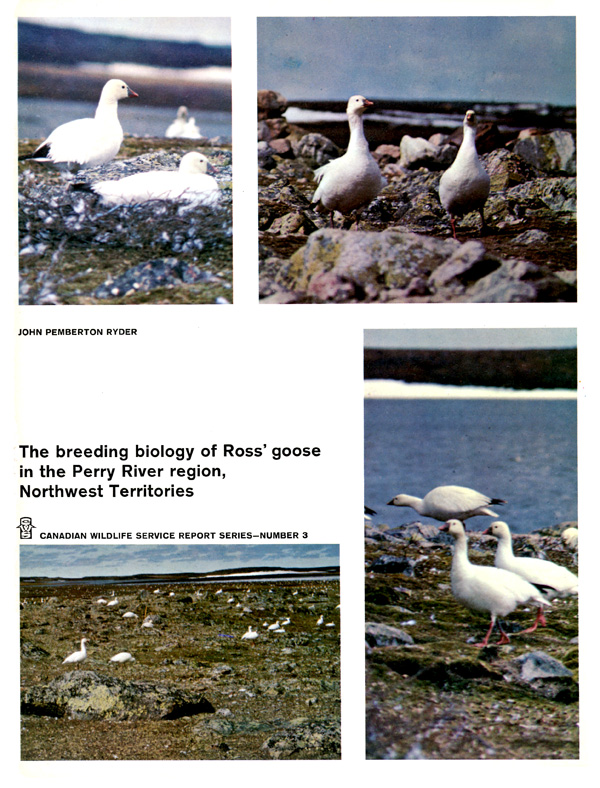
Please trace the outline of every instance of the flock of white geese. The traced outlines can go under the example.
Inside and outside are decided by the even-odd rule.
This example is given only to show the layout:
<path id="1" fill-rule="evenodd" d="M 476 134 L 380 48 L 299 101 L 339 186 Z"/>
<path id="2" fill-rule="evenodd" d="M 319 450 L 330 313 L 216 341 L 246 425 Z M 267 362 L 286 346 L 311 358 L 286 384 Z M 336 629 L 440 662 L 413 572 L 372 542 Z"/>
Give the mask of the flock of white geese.
<path id="1" fill-rule="evenodd" d="M 85 636 L 80 640 L 80 649 L 67 656 L 61 664 L 78 665 L 86 660 L 88 656 L 86 645 L 89 641 Z M 292 623 L 291 618 L 288 616 L 271 624 L 264 620 L 263 627 L 266 632 L 286 633 L 286 627 Z M 129 652 L 122 651 L 112 656 L 108 662 L 116 663 L 135 662 L 135 657 Z M 259 631 L 250 625 L 245 633 L 241 636 L 241 640 L 253 642 L 259 637 Z M 109 601 L 101 597 L 94 603 L 103 606 L 116 608 L 120 603 L 119 597 L 115 597 Z M 323 625 L 327 628 L 335 628 L 335 622 L 324 623 L 324 617 L 322 614 L 315 623 L 315 627 Z M 147 616 L 140 626 L 150 628 L 154 626 L 152 616 Z M 139 618 L 138 614 L 128 611 L 122 615 L 122 619 L 130 619 Z M 225 592 L 222 588 L 213 593 L 217 598 Z M 234 603 L 235 597 L 228 597 L 227 604 Z M 161 593 L 160 589 L 156 589 L 153 593 L 157 595 Z M 291 594 L 295 596 L 299 593 L 295 591 Z M 169 596 L 175 596 L 174 592 L 170 592 Z M 202 596 L 201 591 L 196 594 Z M 339 610 L 340 604 L 335 609 Z"/>
<path id="2" fill-rule="evenodd" d="M 434 488 L 422 498 L 401 493 L 389 501 L 389 505 L 412 507 L 419 514 L 444 522 L 440 529 L 455 539 L 451 568 L 451 591 L 456 600 L 471 610 L 488 613 L 490 617 L 489 629 L 478 647 L 486 647 L 494 627 L 497 623 L 501 635 L 498 645 L 509 643 L 509 639 L 499 620 L 523 605 L 534 605 L 538 611 L 533 625 L 518 634 L 534 632 L 538 626 L 545 626 L 544 608 L 550 607 L 553 598 L 578 594 L 578 577 L 567 568 L 545 559 L 514 556 L 511 533 L 508 525 L 500 520 L 495 522 L 482 533 L 497 538 L 497 547 L 494 566 L 473 565 L 468 558 L 468 542 L 464 521 L 475 516 L 498 517 L 489 507 L 507 503 L 501 499 L 491 498 L 467 487 L 451 485 Z M 569 547 L 577 547 L 577 528 L 566 528 L 561 536 Z"/>

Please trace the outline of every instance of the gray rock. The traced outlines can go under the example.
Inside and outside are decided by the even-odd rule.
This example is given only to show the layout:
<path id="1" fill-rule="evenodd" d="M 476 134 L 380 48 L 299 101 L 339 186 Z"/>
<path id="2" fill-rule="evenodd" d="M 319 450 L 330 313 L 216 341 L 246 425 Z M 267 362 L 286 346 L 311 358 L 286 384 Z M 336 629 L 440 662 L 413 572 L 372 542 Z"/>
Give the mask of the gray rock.
<path id="1" fill-rule="evenodd" d="M 524 654 L 508 663 L 505 674 L 505 679 L 520 684 L 535 693 L 543 697 L 565 703 L 577 702 L 578 696 L 578 687 L 573 678 L 572 672 L 557 660 L 544 652 L 536 651 Z"/>
<path id="2" fill-rule="evenodd" d="M 318 133 L 310 133 L 303 136 L 298 140 L 292 139 L 291 142 L 295 156 L 305 159 L 310 167 L 319 167 L 340 156 L 342 152 L 333 142 L 323 135 Z"/>
<path id="3" fill-rule="evenodd" d="M 405 134 L 400 141 L 400 166 L 410 169 L 416 169 L 423 167 L 434 170 L 444 169 L 450 166 L 456 157 L 457 151 L 456 147 L 452 145 L 437 145 L 428 140 L 421 138 L 415 138 Z"/>
<path id="4" fill-rule="evenodd" d="M 365 638 L 370 647 L 379 647 L 405 645 L 410 645 L 414 644 L 412 637 L 400 629 L 381 623 L 371 622 L 367 622 L 365 626 Z"/>
<path id="5" fill-rule="evenodd" d="M 513 661 L 519 666 L 520 672 L 520 677 L 526 681 L 532 681 L 539 678 L 572 677 L 572 672 L 557 660 L 544 652 L 537 651 L 522 655 Z"/>
<path id="6" fill-rule="evenodd" d="M 382 555 L 375 560 L 368 568 L 368 572 L 385 573 L 400 573 L 410 577 L 414 576 L 414 568 L 419 562 L 415 560 L 401 556 L 386 555 Z"/>
<path id="7" fill-rule="evenodd" d="M 468 285 L 481 279 L 499 268 L 502 262 L 487 253 L 482 243 L 477 241 L 467 241 L 454 251 L 450 258 L 436 269 L 429 278 L 429 285 L 436 290 L 452 286 L 454 292 L 463 292 Z"/>
<path id="8" fill-rule="evenodd" d="M 549 234 L 543 231 L 535 229 L 531 229 L 515 237 L 513 242 L 517 244 L 528 245 L 542 245 L 546 244 L 551 240 Z"/>

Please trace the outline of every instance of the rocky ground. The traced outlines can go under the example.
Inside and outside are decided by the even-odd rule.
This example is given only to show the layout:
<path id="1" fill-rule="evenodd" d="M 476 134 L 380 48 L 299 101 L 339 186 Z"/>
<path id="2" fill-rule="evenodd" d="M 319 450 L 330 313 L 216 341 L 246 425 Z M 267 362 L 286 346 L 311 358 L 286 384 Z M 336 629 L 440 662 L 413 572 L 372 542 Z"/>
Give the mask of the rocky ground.
<path id="1" fill-rule="evenodd" d="M 479 214 L 471 213 L 458 222 L 457 240 L 452 239 L 449 220 L 437 197 L 438 181 L 455 156 L 462 136 L 434 133 L 427 139 L 405 135 L 394 144 L 381 144 L 373 151 L 388 184 L 357 221 L 337 215 L 333 230 L 326 215 L 315 212 L 309 203 L 315 188 L 313 169 L 344 153 L 328 137 L 288 123 L 283 116 L 287 105 L 284 97 L 272 91 L 259 92 L 259 176 L 260 295 L 263 303 L 456 302 L 556 302 L 576 300 L 576 214 L 575 139 L 572 130 L 524 129 L 517 138 L 507 142 L 494 126 L 483 128 L 478 145 L 483 163 L 491 177 L 491 191 L 485 209 L 488 231 L 480 236 Z M 368 114 L 364 125 L 369 138 Z"/>
<path id="2" fill-rule="evenodd" d="M 457 604 L 450 591 L 451 536 L 440 532 L 438 526 L 416 523 L 396 529 L 367 525 L 365 534 L 366 582 L 367 759 L 578 759 L 578 605 L 576 597 L 553 601 L 546 627 L 520 637 L 518 631 L 530 625 L 536 611 L 519 609 L 503 623 L 512 643 L 480 649 L 473 644 L 481 640 L 490 622 L 484 615 L 476 614 Z M 546 557 L 576 572 L 577 554 L 563 544 L 557 529 L 514 537 L 515 554 Z M 493 564 L 496 540 L 479 532 L 469 532 L 469 552 L 472 563 Z"/>
<path id="3" fill-rule="evenodd" d="M 24 161 L 19 164 L 19 219 L 20 303 L 28 305 L 174 304 L 233 303 L 232 253 L 231 146 L 216 141 L 178 140 L 127 136 L 117 159 L 108 164 L 80 172 L 70 179 L 39 163 Z M 198 207 L 184 209 L 178 204 L 160 201 L 128 206 L 103 206 L 94 195 L 73 189 L 73 183 L 119 178 L 149 170 L 176 170 L 183 154 L 199 148 L 216 168 L 223 201 L 218 208 Z M 32 151 L 39 141 L 21 140 L 19 155 Z"/>
<path id="4" fill-rule="evenodd" d="M 22 760 L 203 760 L 340 759 L 340 670 L 339 587 L 338 581 L 307 581 L 262 583 L 228 582 L 217 596 L 218 585 L 163 584 L 155 595 L 153 585 L 108 586 L 72 585 L 47 587 L 42 582 L 23 585 L 21 607 Z M 63 658 L 78 649 L 81 637 L 87 637 L 88 659 L 78 666 L 62 665 Z M 288 615 L 291 620 L 283 632 L 267 631 L 262 622 L 283 621 Z M 110 663 L 110 657 L 124 650 L 134 655 L 135 662 Z M 261 633 L 254 642 L 240 639 L 250 624 Z M 321 614 L 333 628 L 315 624 Z M 95 604 L 102 597 L 119 605 Z M 139 618 L 123 619 L 126 611 L 134 612 Z M 153 627 L 141 627 L 143 620 L 152 620 Z"/>

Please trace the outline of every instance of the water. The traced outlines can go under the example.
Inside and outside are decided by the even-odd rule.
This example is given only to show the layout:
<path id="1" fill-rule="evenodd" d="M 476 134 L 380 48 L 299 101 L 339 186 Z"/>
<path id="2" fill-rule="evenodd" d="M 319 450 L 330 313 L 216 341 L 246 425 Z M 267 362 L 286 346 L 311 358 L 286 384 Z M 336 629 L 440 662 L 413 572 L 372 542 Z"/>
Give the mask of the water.
<path id="1" fill-rule="evenodd" d="M 374 521 L 388 524 L 392 527 L 419 519 L 419 515 L 410 508 L 387 506 L 387 502 L 400 492 L 421 497 L 438 485 L 458 484 L 507 501 L 507 505 L 493 509 L 519 534 L 565 521 L 577 519 L 577 485 L 576 402 L 572 400 L 449 400 L 365 399 L 365 504 L 377 511 Z M 478 517 L 467 521 L 469 528 L 480 528 L 492 521 L 488 517 Z M 434 523 L 430 518 L 422 518 L 424 522 Z"/>
<path id="2" fill-rule="evenodd" d="M 43 139 L 58 126 L 71 120 L 94 116 L 97 104 L 88 102 L 51 100 L 39 98 L 20 98 L 18 104 L 19 139 Z M 176 116 L 178 107 L 158 107 L 141 105 L 134 100 L 121 102 L 119 106 L 119 118 L 125 133 L 141 136 L 164 137 L 166 130 Z M 202 111 L 190 109 L 190 115 L 195 117 L 197 125 L 202 135 L 208 138 L 219 136 L 231 142 L 231 113 L 221 111 Z"/>

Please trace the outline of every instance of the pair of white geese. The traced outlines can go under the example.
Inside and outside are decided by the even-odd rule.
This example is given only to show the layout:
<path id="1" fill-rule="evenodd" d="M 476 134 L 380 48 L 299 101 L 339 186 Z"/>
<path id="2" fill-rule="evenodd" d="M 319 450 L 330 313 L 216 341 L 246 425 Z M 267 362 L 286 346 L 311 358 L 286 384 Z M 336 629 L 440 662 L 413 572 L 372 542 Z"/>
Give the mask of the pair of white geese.
<path id="1" fill-rule="evenodd" d="M 118 103 L 121 99 L 138 96 L 125 82 L 112 78 L 104 85 L 94 117 L 71 121 L 58 127 L 36 149 L 33 153 L 21 156 L 20 160 L 28 159 L 54 164 L 60 168 L 73 169 L 92 167 L 107 163 L 117 155 L 123 140 L 123 132 L 117 113 Z M 121 179 L 96 182 L 88 188 L 109 205 L 138 203 L 156 199 L 191 202 L 204 205 L 215 205 L 219 202 L 221 194 L 217 181 L 207 171 L 214 171 L 206 156 L 193 150 L 182 157 L 178 171 L 154 171 L 138 173 Z"/>
<path id="2" fill-rule="evenodd" d="M 312 199 L 318 210 L 328 212 L 333 224 L 333 213 L 337 211 L 345 215 L 362 210 L 378 195 L 386 183 L 370 151 L 364 132 L 362 113 L 374 103 L 359 94 L 350 98 L 346 109 L 350 130 L 350 141 L 345 154 L 319 168 L 315 173 L 318 186 Z M 19 158 L 48 162 L 65 166 L 92 167 L 111 161 L 119 151 L 124 136 L 117 114 L 118 100 L 139 96 L 121 80 L 111 79 L 104 86 L 94 118 L 76 120 L 59 126 L 35 151 Z M 135 203 L 153 199 L 188 200 L 209 205 L 218 203 L 220 194 L 218 184 L 206 171 L 211 167 L 205 155 L 193 151 L 183 157 L 177 172 L 156 172 L 138 173 L 116 181 L 100 181 L 90 188 L 109 204 Z M 490 190 L 490 178 L 482 166 L 475 147 L 476 115 L 470 109 L 465 116 L 463 141 L 454 162 L 441 178 L 439 188 L 440 200 L 450 216 L 452 231 L 456 239 L 455 218 L 473 210 L 478 210 L 485 227 L 483 207 Z"/>
<path id="3" fill-rule="evenodd" d="M 489 629 L 479 647 L 487 646 L 492 630 L 497 622 L 501 635 L 498 645 L 509 643 L 509 639 L 498 618 L 506 616 L 522 605 L 533 604 L 538 608 L 534 624 L 521 633 L 533 632 L 538 625 L 546 626 L 543 608 L 551 605 L 550 599 L 578 593 L 578 577 L 564 567 L 550 561 L 536 558 L 514 556 L 511 533 L 507 523 L 496 521 L 482 533 L 496 537 L 498 543 L 494 566 L 472 565 L 468 557 L 467 537 L 463 521 L 471 517 L 482 515 L 494 517 L 499 516 L 488 507 L 506 502 L 500 499 L 490 498 L 470 488 L 451 485 L 434 488 L 423 498 L 402 494 L 395 496 L 388 504 L 399 506 L 409 506 L 422 515 L 444 522 L 440 529 L 450 534 L 455 541 L 451 570 L 451 589 L 454 597 L 463 605 L 473 610 L 490 613 L 491 619 Z"/>
<path id="4" fill-rule="evenodd" d="M 374 103 L 359 95 L 350 97 L 346 110 L 350 129 L 350 140 L 346 153 L 316 170 L 315 177 L 319 184 L 311 201 L 317 204 L 317 210 L 330 213 L 330 222 L 333 227 L 333 212 L 337 211 L 345 215 L 360 211 L 376 197 L 386 184 L 377 163 L 371 154 L 364 132 L 362 115 Z M 455 219 L 474 210 L 479 211 L 482 222 L 482 229 L 486 227 L 483 208 L 490 191 L 490 178 L 480 162 L 475 145 L 476 117 L 474 110 L 468 110 L 463 121 L 463 140 L 454 162 L 442 175 L 439 186 L 440 201 L 450 217 L 453 236 L 456 240 Z"/>

